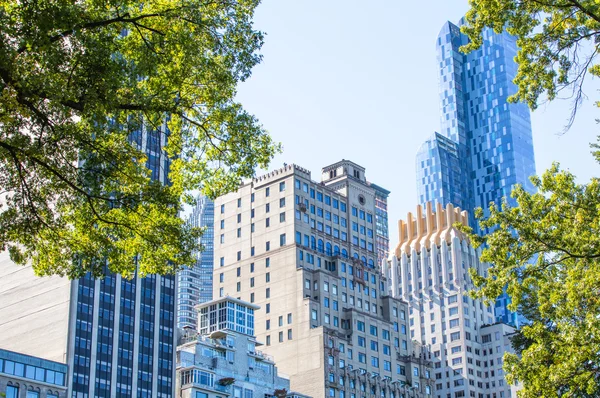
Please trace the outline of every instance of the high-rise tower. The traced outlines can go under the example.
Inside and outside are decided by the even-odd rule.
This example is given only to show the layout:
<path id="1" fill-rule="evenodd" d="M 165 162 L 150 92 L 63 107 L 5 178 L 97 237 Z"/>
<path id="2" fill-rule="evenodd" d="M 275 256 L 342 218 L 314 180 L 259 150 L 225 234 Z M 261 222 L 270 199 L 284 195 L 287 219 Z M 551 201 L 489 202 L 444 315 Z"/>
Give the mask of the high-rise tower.
<path id="1" fill-rule="evenodd" d="M 30 267 L 17 266 L 9 260 L 7 253 L 0 253 L 0 334 L 3 348 L 68 364 L 67 385 L 70 397 L 156 397 L 171 398 L 174 392 L 175 318 L 176 280 L 174 276 L 149 275 L 143 278 L 137 275 L 129 280 L 108 272 L 103 279 L 94 279 L 90 274 L 73 281 L 58 277 L 36 277 Z M 167 141 L 166 122 L 161 131 L 141 129 L 130 137 L 148 156 L 147 166 L 154 180 L 167 184 L 170 162 L 163 149 Z"/>
<path id="2" fill-rule="evenodd" d="M 481 207 L 487 213 L 490 202 L 499 204 L 506 197 L 511 205 L 516 204 L 509 194 L 515 184 L 519 184 L 532 193 L 535 188 L 528 178 L 535 174 L 535 166 L 530 116 L 527 106 L 522 103 L 508 103 L 506 99 L 517 91 L 513 81 L 516 75 L 517 66 L 514 60 L 517 52 L 516 38 L 506 33 L 496 34 L 490 29 L 484 30 L 482 47 L 468 54 L 459 52 L 459 47 L 469 42 L 467 36 L 461 33 L 459 26 L 465 22 L 463 18 L 458 26 L 448 21 L 442 28 L 437 39 L 437 61 L 440 69 L 439 86 L 441 121 L 440 133 L 434 134 L 419 150 L 416 161 L 418 198 L 420 204 L 424 206 L 426 202 L 456 205 L 467 211 L 470 217 L 469 225 L 480 232 L 473 216 L 475 209 Z M 518 326 L 517 316 L 506 309 L 508 297 L 501 297 L 496 306 L 496 320 Z"/>
<path id="3" fill-rule="evenodd" d="M 195 329 L 197 326 L 197 314 L 196 305 L 212 300 L 213 255 L 214 235 L 214 202 L 204 196 L 200 196 L 187 221 L 191 226 L 205 229 L 200 241 L 202 248 L 201 252 L 196 253 L 196 262 L 194 266 L 190 268 L 185 268 L 178 273 L 178 287 L 177 296 L 178 300 L 177 317 L 177 324 L 179 328 L 190 327 Z"/>
<path id="4" fill-rule="evenodd" d="M 417 158 L 419 202 L 423 205 L 430 200 L 434 203 L 459 205 L 470 213 L 477 207 L 488 208 L 490 202 L 499 203 L 503 197 L 509 197 L 512 187 L 517 183 L 533 193 L 534 188 L 528 177 L 535 175 L 535 166 L 529 109 L 522 103 L 508 103 L 507 98 L 516 92 L 516 86 L 512 82 L 516 75 L 517 64 L 513 61 L 517 52 L 516 39 L 507 33 L 496 34 L 490 29 L 484 31 L 482 48 L 467 54 L 460 53 L 459 48 L 468 42 L 468 38 L 460 32 L 459 26 L 446 22 L 437 39 L 437 59 L 440 70 L 439 80 L 440 96 L 441 126 L 440 134 L 435 134 L 419 152 Z M 430 151 L 431 147 L 446 147 L 453 145 L 445 141 L 450 141 L 457 146 L 450 151 L 456 153 L 456 167 L 442 167 L 444 157 L 449 158 L 446 151 Z M 457 181 L 461 184 L 447 184 L 446 181 Z"/>

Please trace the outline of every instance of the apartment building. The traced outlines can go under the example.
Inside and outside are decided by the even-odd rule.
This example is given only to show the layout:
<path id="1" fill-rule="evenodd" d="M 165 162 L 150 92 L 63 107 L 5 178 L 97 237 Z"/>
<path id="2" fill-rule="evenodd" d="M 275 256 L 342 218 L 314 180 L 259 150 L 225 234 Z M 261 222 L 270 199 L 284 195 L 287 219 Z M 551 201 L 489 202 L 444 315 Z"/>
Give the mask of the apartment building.
<path id="1" fill-rule="evenodd" d="M 177 350 L 177 383 L 176 396 L 183 398 L 223 398 L 227 397 L 240 398 L 291 397 L 288 379 L 279 376 L 273 359 L 257 349 L 261 344 L 254 337 L 254 314 L 258 306 L 227 296 L 197 306 L 200 316 L 197 332 L 187 329 Z M 295 394 L 298 398 L 303 396 Z"/>
<path id="2" fill-rule="evenodd" d="M 468 225 L 468 213 L 447 203 L 445 208 L 438 202 L 434 213 L 432 203 L 428 202 L 425 208 L 417 207 L 416 215 L 409 213 L 406 220 L 399 221 L 399 241 L 385 271 L 389 278 L 391 295 L 409 303 L 409 324 L 411 338 L 431 347 L 434 360 L 435 398 L 467 397 L 478 398 L 501 398 L 516 397 L 517 387 L 506 384 L 502 367 L 502 358 L 505 352 L 512 352 L 510 336 L 516 329 L 504 323 L 495 323 L 493 307 L 487 306 L 480 300 L 473 299 L 464 294 L 474 285 L 468 270 L 475 269 L 479 275 L 487 275 L 488 264 L 479 261 L 480 250 L 472 247 L 467 237 L 453 226 L 456 222 Z"/>
<path id="3" fill-rule="evenodd" d="M 289 165 L 243 184 L 238 191 L 215 199 L 215 242 L 214 297 L 232 296 L 261 306 L 261 310 L 255 312 L 255 334 L 265 345 L 263 352 L 274 357 L 281 371 L 289 375 L 292 389 L 315 397 L 339 397 L 344 398 L 373 397 L 430 396 L 433 385 L 430 378 L 429 353 L 419 346 L 413 346 L 409 334 L 407 302 L 387 295 L 386 281 L 377 264 L 376 215 L 376 189 L 366 180 L 364 167 L 344 160 L 322 168 L 321 182 L 312 181 L 310 171 L 296 165 Z"/>

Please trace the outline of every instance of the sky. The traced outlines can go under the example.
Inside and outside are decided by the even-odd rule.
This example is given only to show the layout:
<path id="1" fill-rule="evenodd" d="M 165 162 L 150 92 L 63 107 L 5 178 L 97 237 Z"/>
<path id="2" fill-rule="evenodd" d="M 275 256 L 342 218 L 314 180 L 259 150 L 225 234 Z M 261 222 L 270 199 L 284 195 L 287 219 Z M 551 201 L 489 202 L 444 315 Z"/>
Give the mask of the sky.
<path id="1" fill-rule="evenodd" d="M 439 129 L 438 75 L 435 42 L 442 25 L 448 20 L 456 23 L 468 9 L 468 0 L 434 0 L 430 2 L 330 0 L 264 0 L 255 12 L 255 28 L 266 33 L 262 63 L 253 69 L 253 75 L 239 86 L 237 98 L 249 112 L 253 113 L 275 140 L 283 144 L 283 153 L 273 159 L 270 169 L 282 167 L 284 163 L 294 163 L 312 171 L 312 180 L 320 180 L 321 168 L 344 158 L 366 167 L 366 179 L 391 191 L 389 202 L 390 248 L 397 244 L 397 221 L 416 209 L 415 155 L 422 142 Z M 531 115 L 537 174 L 543 173 L 555 160 L 576 175 L 581 183 L 598 174 L 599 166 L 590 154 L 589 143 L 595 141 L 600 129 L 595 120 L 600 117 L 600 110 L 595 107 L 594 100 L 600 99 L 599 82 L 590 79 L 586 84 L 587 99 L 579 110 L 576 121 L 568 132 L 562 133 L 570 113 L 570 101 L 563 99 L 541 106 Z"/>

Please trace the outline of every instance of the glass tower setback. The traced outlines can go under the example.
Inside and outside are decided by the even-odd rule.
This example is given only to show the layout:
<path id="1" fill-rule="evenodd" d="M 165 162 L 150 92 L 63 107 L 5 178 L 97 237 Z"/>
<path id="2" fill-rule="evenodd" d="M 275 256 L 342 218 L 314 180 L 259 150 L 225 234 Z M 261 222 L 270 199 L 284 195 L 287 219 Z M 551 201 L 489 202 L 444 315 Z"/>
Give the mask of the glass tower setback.
<path id="1" fill-rule="evenodd" d="M 212 300 L 212 292 L 214 232 L 214 202 L 205 197 L 200 196 L 187 221 L 191 226 L 205 228 L 204 232 L 200 240 L 203 250 L 200 252 L 196 253 L 196 262 L 193 267 L 184 269 L 178 273 L 178 311 L 177 322 L 179 328 L 189 327 L 197 329 L 197 311 L 193 308 L 197 305 Z"/>
<path id="2" fill-rule="evenodd" d="M 483 43 L 479 49 L 466 55 L 459 51 L 460 46 L 468 43 L 468 38 L 460 32 L 459 26 L 465 22 L 463 18 L 458 25 L 448 22 L 441 28 L 436 45 L 439 70 L 440 131 L 423 144 L 416 155 L 418 199 L 422 205 L 429 201 L 444 205 L 451 203 L 469 212 L 471 217 L 470 224 L 481 234 L 473 218 L 474 209 L 481 207 L 487 214 L 490 202 L 500 204 L 505 197 L 512 206 L 516 203 L 509 197 L 514 184 L 520 184 L 530 192 L 535 192 L 529 177 L 535 174 L 535 166 L 529 108 L 523 103 L 508 103 L 506 99 L 517 91 L 513 81 L 518 67 L 514 61 L 517 51 L 516 38 L 506 33 L 496 34 L 490 29 L 483 31 Z M 507 297 L 501 297 L 496 305 L 496 320 L 518 325 L 516 315 L 506 310 Z"/>
<path id="3" fill-rule="evenodd" d="M 107 268 L 105 278 L 95 279 L 89 274 L 72 283 L 71 327 L 68 360 L 72 374 L 69 385 L 72 397 L 90 398 L 95 397 L 158 397 L 169 398 L 173 396 L 175 328 L 175 276 L 149 275 L 143 278 L 136 275 L 129 279 L 110 273 Z M 167 136 L 164 132 L 143 129 L 131 134 L 130 139 L 148 155 L 147 165 L 153 178 L 167 185 L 170 162 L 162 149 L 166 144 Z"/>

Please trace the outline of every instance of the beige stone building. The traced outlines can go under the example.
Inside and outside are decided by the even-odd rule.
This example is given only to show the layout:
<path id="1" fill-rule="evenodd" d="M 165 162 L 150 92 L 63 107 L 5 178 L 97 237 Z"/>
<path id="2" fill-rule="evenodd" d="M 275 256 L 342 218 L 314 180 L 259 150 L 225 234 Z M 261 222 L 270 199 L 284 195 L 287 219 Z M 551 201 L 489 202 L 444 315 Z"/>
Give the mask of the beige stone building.
<path id="1" fill-rule="evenodd" d="M 472 247 L 465 235 L 452 226 L 456 222 L 468 225 L 468 213 L 449 204 L 444 209 L 439 203 L 434 211 L 429 201 L 424 209 L 419 205 L 415 215 L 409 213 L 406 220 L 399 221 L 399 241 L 385 269 L 392 295 L 409 303 L 409 322 L 411 338 L 431 347 L 434 360 L 435 398 L 469 397 L 478 398 L 501 398 L 516 397 L 516 387 L 506 384 L 502 368 L 504 352 L 513 352 L 509 339 L 515 328 L 502 323 L 494 323 L 493 308 L 484 304 L 481 300 L 474 300 L 464 294 L 474 286 L 468 269 L 475 269 L 481 275 L 487 275 L 488 264 L 479 261 L 480 250 Z"/>
<path id="2" fill-rule="evenodd" d="M 344 398 L 430 396 L 434 384 L 430 377 L 429 354 L 418 346 L 414 347 L 409 336 L 408 307 L 404 301 L 389 296 L 386 289 L 387 283 L 376 263 L 377 253 L 375 225 L 375 190 L 365 178 L 365 169 L 350 161 L 343 160 L 322 169 L 321 182 L 312 181 L 310 171 L 295 165 L 288 165 L 242 185 L 238 191 L 215 200 L 214 297 L 232 296 L 261 306 L 255 314 L 255 332 L 258 340 L 264 342 L 263 352 L 272 356 L 281 371 L 290 376 L 291 389 L 315 397 L 339 397 Z"/>

